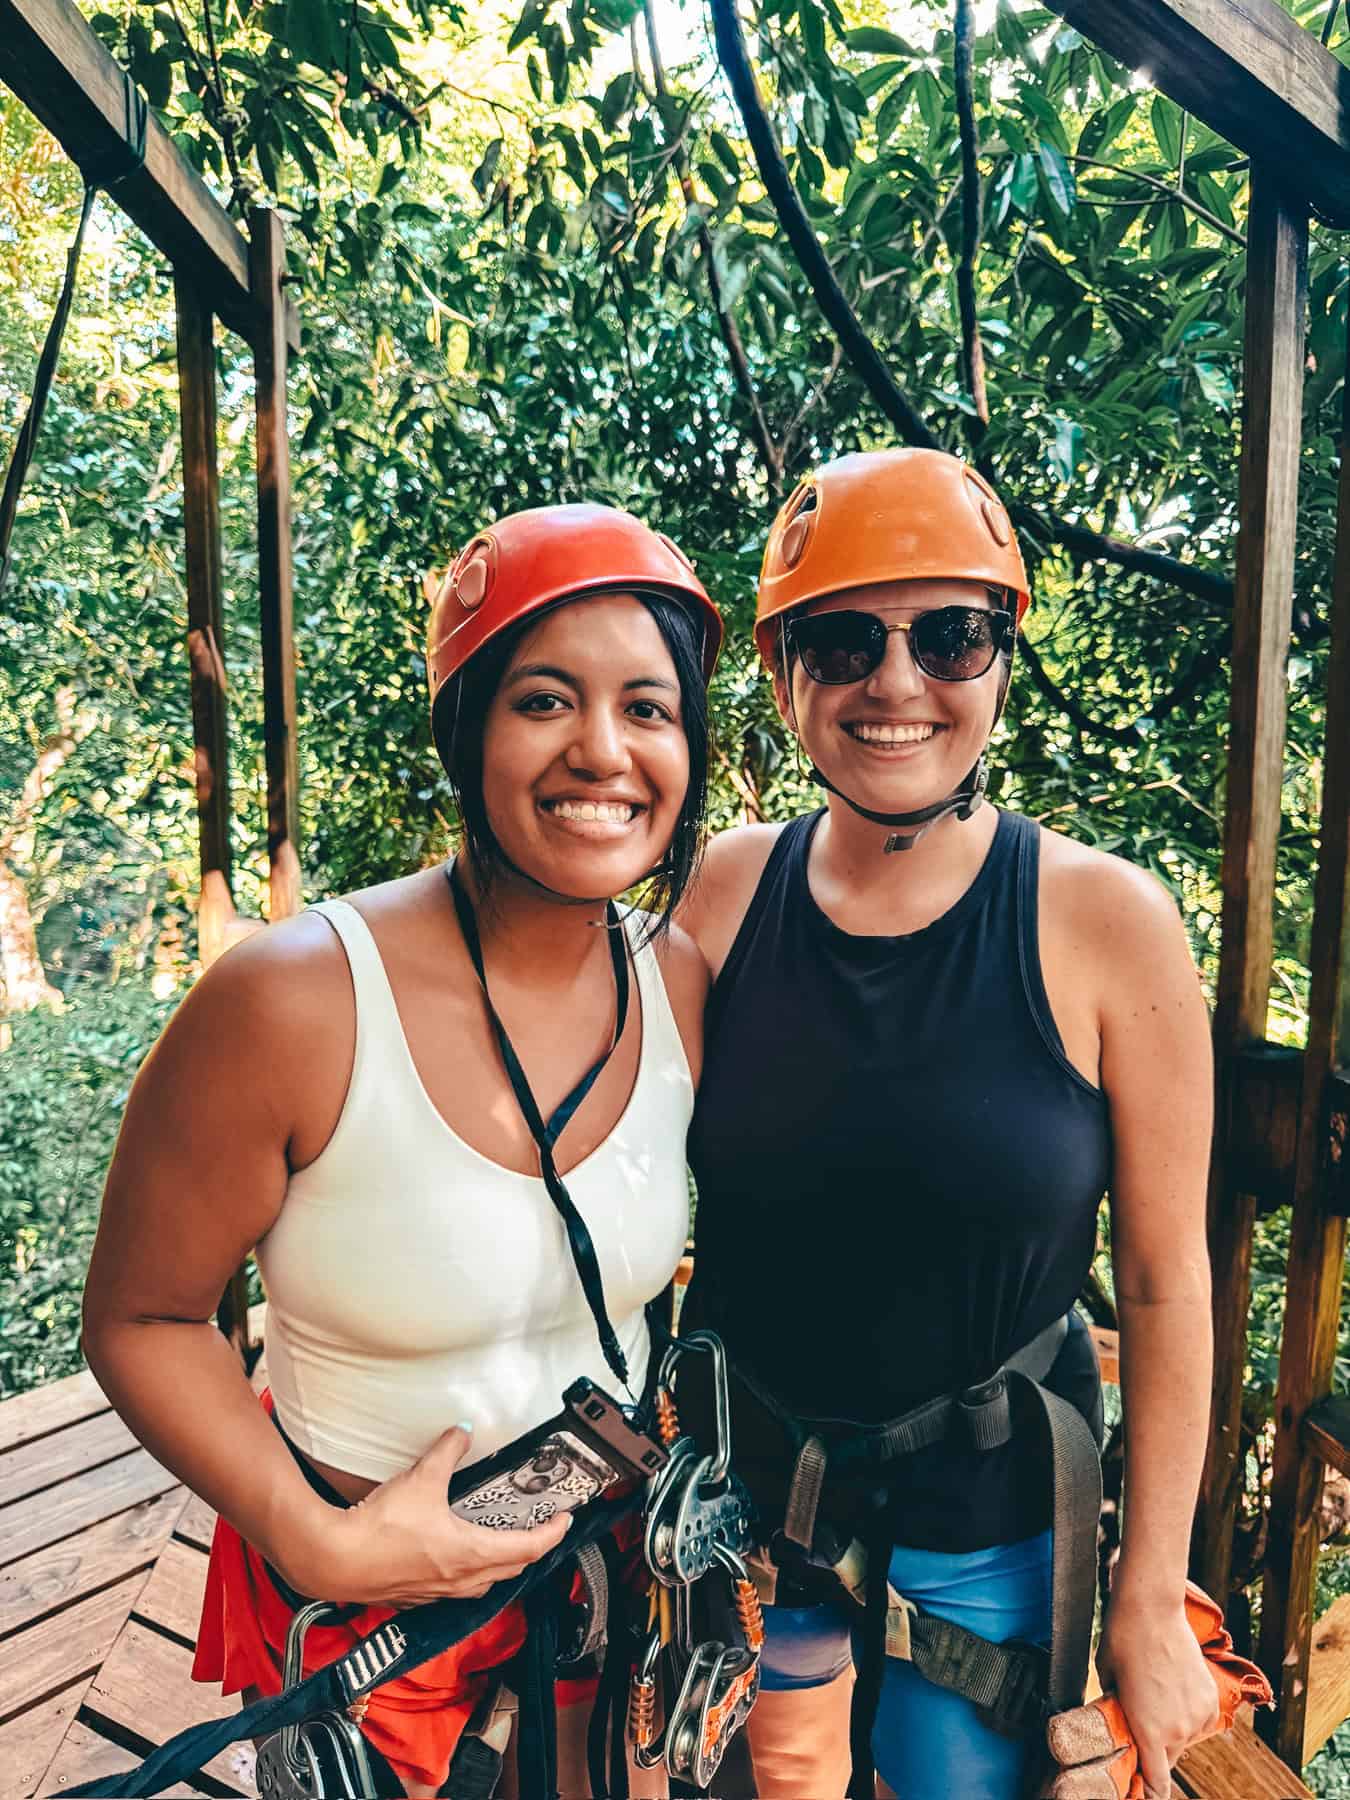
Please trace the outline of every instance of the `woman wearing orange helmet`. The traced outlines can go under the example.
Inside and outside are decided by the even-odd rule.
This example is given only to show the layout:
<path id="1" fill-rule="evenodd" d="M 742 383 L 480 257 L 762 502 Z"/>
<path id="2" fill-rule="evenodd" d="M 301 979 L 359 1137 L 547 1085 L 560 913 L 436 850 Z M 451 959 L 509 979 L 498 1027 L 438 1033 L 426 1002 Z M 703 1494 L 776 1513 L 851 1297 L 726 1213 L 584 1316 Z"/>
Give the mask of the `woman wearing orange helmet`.
<path id="1" fill-rule="evenodd" d="M 770 1606 L 761 1698 L 749 1727 L 760 1795 L 840 1794 L 848 1780 L 850 1687 L 854 1792 L 871 1794 L 871 1763 L 903 1800 L 1009 1800 L 1023 1791 L 1044 1711 L 1080 1700 L 1092 1625 L 1100 1392 L 1091 1342 L 1072 1309 L 1092 1260 L 1098 1202 L 1109 1186 L 1129 1425 L 1124 1543 L 1098 1666 L 1131 1719 L 1150 1791 L 1164 1795 L 1179 1750 L 1213 1724 L 1215 1692 L 1183 1613 L 1188 1534 L 1207 1422 L 1209 1350 L 1204 1206 L 1211 1090 L 1206 1012 L 1176 907 L 1149 875 L 1019 816 L 983 804 L 989 741 L 1002 710 L 1029 586 L 1006 512 L 981 475 L 938 451 L 900 450 L 843 457 L 801 484 L 773 524 L 760 581 L 756 633 L 782 711 L 827 798 L 813 817 L 732 831 L 715 840 L 683 915 L 714 975 L 690 1154 L 699 1190 L 696 1266 L 685 1316 L 720 1332 L 741 1379 L 735 1426 L 738 1464 L 760 1502 Z"/>
<path id="2" fill-rule="evenodd" d="M 685 1139 L 700 1056 L 704 963 L 669 917 L 697 861 L 706 773 L 706 683 L 721 637 L 720 619 L 685 557 L 632 516 L 579 504 L 514 514 L 474 538 L 435 595 L 428 643 L 433 729 L 465 826 L 455 862 L 319 905 L 231 950 L 194 988 L 137 1078 L 113 1163 L 86 1296 L 85 1348 L 103 1386 L 143 1442 L 220 1512 L 194 1672 L 225 1687 L 276 1693 L 291 1613 L 305 1594 L 345 1603 L 354 1616 L 309 1632 L 305 1672 L 342 1654 L 395 1610 L 443 1596 L 479 1596 L 558 1547 L 570 1514 L 520 1500 L 521 1526 L 489 1530 L 446 1509 L 450 1478 L 558 1414 L 560 1392 L 583 1376 L 619 1397 L 642 1392 L 650 1350 L 646 1306 L 671 1280 L 687 1233 Z M 523 1608 L 512 1604 L 466 1641 L 374 1692 L 362 1726 L 386 1792 L 439 1793 L 467 1720 L 527 1637 Z M 211 1315 L 228 1273 L 255 1248 L 268 1295 L 269 1423 Z M 585 1792 L 574 1731 L 561 1748 L 564 1791 Z M 612 898 L 645 881 L 654 913 L 617 909 Z"/>

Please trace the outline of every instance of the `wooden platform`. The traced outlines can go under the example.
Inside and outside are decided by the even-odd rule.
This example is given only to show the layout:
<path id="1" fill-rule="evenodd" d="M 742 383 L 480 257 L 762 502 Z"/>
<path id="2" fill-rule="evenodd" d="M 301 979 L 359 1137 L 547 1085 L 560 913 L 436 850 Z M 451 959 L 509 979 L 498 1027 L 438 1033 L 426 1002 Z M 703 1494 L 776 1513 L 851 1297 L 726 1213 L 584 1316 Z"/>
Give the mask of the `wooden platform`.
<path id="1" fill-rule="evenodd" d="M 87 1372 L 0 1404 L 0 1797 L 59 1794 L 65 1787 L 128 1767 L 189 1723 L 235 1710 L 238 1704 L 190 1681 L 190 1666 L 214 1516 L 135 1443 Z M 233 1747 L 175 1794 L 253 1795 L 252 1748 Z"/>
<path id="2" fill-rule="evenodd" d="M 189 1723 L 231 1711 L 238 1705 L 191 1681 L 189 1670 L 214 1516 L 141 1448 L 111 1411 L 91 1374 L 83 1373 L 0 1405 L 0 1800 L 60 1794 L 64 1787 L 122 1770 Z M 1176 1785 L 1197 1800 L 1298 1800 L 1311 1793 L 1248 1729 L 1196 1748 L 1183 1762 Z M 252 1749 L 235 1745 L 171 1794 L 252 1797 Z"/>

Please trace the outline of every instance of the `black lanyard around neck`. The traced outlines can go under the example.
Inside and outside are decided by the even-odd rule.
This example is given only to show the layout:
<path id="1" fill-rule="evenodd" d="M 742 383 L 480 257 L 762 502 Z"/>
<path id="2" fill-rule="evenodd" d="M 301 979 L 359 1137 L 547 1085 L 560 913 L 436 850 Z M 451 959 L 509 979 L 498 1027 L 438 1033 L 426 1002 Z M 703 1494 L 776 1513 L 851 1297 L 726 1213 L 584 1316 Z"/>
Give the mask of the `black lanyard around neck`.
<path id="1" fill-rule="evenodd" d="M 605 1306 L 601 1272 L 591 1234 L 557 1170 L 552 1150 L 563 1130 L 591 1090 L 622 1038 L 627 1014 L 630 984 L 626 937 L 614 902 L 607 902 L 605 920 L 612 958 L 616 993 L 616 1026 L 610 1047 L 544 1122 L 515 1050 L 490 997 L 474 909 L 465 892 L 455 864 L 449 864 L 446 873 L 465 944 L 483 990 L 484 1001 L 511 1086 L 538 1151 L 541 1174 L 550 1197 L 564 1223 L 574 1264 L 595 1323 L 606 1363 L 621 1384 L 628 1388 L 627 1362 Z"/>

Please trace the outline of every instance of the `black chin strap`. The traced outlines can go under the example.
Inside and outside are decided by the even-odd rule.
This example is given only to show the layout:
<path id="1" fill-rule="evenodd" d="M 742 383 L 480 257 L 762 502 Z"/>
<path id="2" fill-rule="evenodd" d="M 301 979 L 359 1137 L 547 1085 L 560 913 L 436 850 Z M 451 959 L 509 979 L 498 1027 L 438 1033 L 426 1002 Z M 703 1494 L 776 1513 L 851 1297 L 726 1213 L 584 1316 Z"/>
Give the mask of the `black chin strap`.
<path id="1" fill-rule="evenodd" d="M 623 1034 L 628 1008 L 630 983 L 626 937 L 614 902 L 606 901 L 606 920 L 616 989 L 616 1024 L 610 1047 L 573 1088 L 545 1124 L 515 1050 L 490 997 L 475 914 L 454 862 L 445 870 L 462 934 L 482 988 L 485 1005 L 512 1089 L 538 1151 L 541 1174 L 548 1193 L 564 1223 L 573 1261 L 595 1324 L 606 1363 L 621 1385 L 631 1394 L 626 1359 L 606 1310 L 601 1272 L 591 1234 L 557 1170 L 553 1153 L 554 1145 L 608 1063 Z"/>
<path id="2" fill-rule="evenodd" d="M 943 800 L 913 812 L 894 814 L 883 813 L 865 808 L 835 786 L 814 764 L 810 764 L 810 778 L 817 785 L 844 801 L 855 813 L 871 822 L 886 826 L 918 826 L 917 830 L 904 834 L 892 831 L 885 842 L 884 853 L 910 850 L 930 828 L 952 812 L 960 819 L 968 819 L 981 805 L 988 783 L 988 767 L 982 755 L 975 767 L 960 788 Z"/>

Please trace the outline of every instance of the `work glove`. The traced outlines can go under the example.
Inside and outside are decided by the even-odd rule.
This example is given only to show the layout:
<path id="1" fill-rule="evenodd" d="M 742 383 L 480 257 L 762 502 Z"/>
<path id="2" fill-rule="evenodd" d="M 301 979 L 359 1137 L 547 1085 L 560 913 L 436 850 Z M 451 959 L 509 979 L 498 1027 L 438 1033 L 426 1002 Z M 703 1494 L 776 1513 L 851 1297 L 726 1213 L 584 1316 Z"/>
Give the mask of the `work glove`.
<path id="1" fill-rule="evenodd" d="M 1047 1743 L 1052 1761 L 1052 1774 L 1041 1792 L 1042 1800 L 1145 1800 L 1145 1789 L 1138 1765 L 1138 1753 L 1121 1706 L 1112 1695 L 1055 1715 L 1047 1725 Z M 1257 1665 L 1235 1652 L 1219 1606 L 1193 1583 L 1186 1583 L 1185 1613 L 1218 1688 L 1219 1733 L 1230 1729 L 1243 1705 L 1264 1706 L 1272 1703 L 1273 1691 Z"/>

